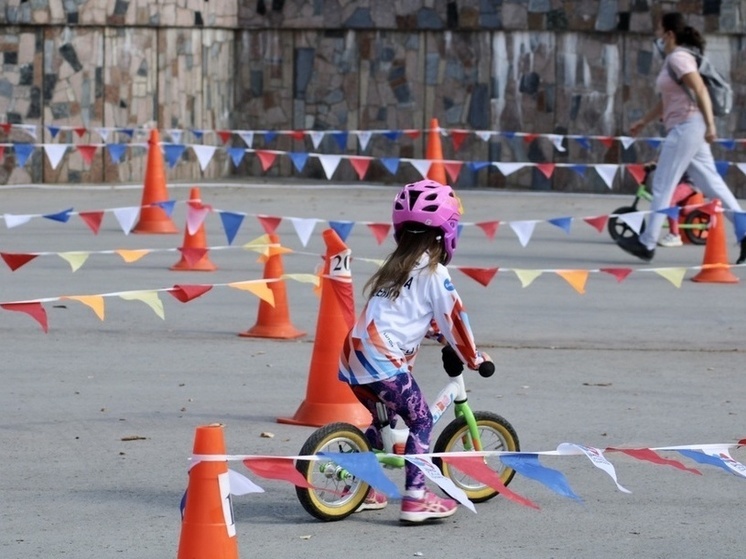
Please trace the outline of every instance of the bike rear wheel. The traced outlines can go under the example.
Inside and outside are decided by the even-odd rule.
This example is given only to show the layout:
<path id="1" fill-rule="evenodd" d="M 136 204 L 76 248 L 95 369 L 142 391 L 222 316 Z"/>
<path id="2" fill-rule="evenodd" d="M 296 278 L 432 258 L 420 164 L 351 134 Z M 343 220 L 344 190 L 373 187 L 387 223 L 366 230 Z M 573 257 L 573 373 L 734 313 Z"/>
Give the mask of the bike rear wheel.
<path id="1" fill-rule="evenodd" d="M 710 218 L 709 214 L 700 210 L 694 210 L 686 216 L 685 221 L 686 227 L 682 228 L 690 243 L 697 245 L 705 245 L 707 240 Z"/>
<path id="2" fill-rule="evenodd" d="M 506 419 L 495 413 L 479 411 L 474 413 L 481 444 L 481 450 L 488 451 L 520 451 L 520 444 L 515 429 Z M 466 419 L 462 416 L 455 419 L 445 427 L 434 446 L 434 452 L 443 453 L 475 450 L 476 446 L 473 442 Z M 498 491 L 448 465 L 436 456 L 433 461 L 440 469 L 444 476 L 448 477 L 456 486 L 463 490 L 471 501 L 477 503 L 486 501 L 496 496 Z M 498 474 L 503 484 L 507 486 L 516 472 L 512 469 L 503 465 L 498 456 L 485 456 L 485 463 Z"/>
<path id="3" fill-rule="evenodd" d="M 362 503 L 366 497 L 370 488 L 368 484 L 357 478 L 332 461 L 324 458 L 316 461 L 296 460 L 296 468 L 313 488 L 296 487 L 297 497 L 305 510 L 319 520 L 328 521 L 340 520 L 352 514 Z M 371 448 L 363 432 L 353 425 L 340 422 L 327 425 L 317 430 L 307 439 L 300 452 L 304 456 L 314 455 L 320 452 L 339 453 L 369 452 Z"/>

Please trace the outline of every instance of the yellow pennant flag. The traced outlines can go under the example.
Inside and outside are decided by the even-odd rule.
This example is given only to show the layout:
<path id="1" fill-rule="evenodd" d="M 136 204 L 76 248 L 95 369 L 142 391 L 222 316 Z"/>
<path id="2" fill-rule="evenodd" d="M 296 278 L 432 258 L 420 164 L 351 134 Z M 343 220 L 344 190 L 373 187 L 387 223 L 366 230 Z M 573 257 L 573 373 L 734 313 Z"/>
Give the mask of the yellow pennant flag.
<path id="1" fill-rule="evenodd" d="M 320 278 L 317 274 L 303 273 L 293 273 L 289 274 L 283 274 L 280 279 L 288 279 L 297 281 L 301 283 L 310 283 L 317 287 L 320 285 Z"/>
<path id="2" fill-rule="evenodd" d="M 104 298 L 99 295 L 91 295 L 89 296 L 70 296 L 62 297 L 62 299 L 66 299 L 78 301 L 92 309 L 101 321 L 103 321 L 105 316 L 104 305 Z"/>
<path id="3" fill-rule="evenodd" d="M 564 279 L 580 294 L 585 294 L 585 286 L 589 273 L 587 270 L 559 270 L 555 272 Z"/>
<path id="4" fill-rule="evenodd" d="M 165 314 L 162 302 L 159 297 L 157 291 L 135 291 L 126 293 L 119 294 L 119 297 L 125 300 L 131 301 L 132 300 L 137 300 L 142 302 L 149 306 L 161 319 L 165 320 Z"/>
<path id="5" fill-rule="evenodd" d="M 653 269 L 654 272 L 671 282 L 675 287 L 680 288 L 682 284 L 682 282 L 687 270 L 686 268 L 662 268 L 658 269 Z"/>
<path id="6" fill-rule="evenodd" d="M 91 253 L 88 252 L 62 252 L 57 254 L 69 263 L 73 272 L 76 272 L 87 260 Z"/>
<path id="7" fill-rule="evenodd" d="M 513 269 L 514 272 L 520 281 L 524 288 L 530 285 L 536 278 L 540 276 L 544 272 L 541 270 L 531 270 Z"/>
<path id="8" fill-rule="evenodd" d="M 265 281 L 250 280 L 252 281 L 228 283 L 229 286 L 241 290 L 250 292 L 257 296 L 262 300 L 274 307 L 275 304 L 273 291 L 268 287 L 268 283 Z"/>
<path id="9" fill-rule="evenodd" d="M 260 258 L 259 262 L 267 261 L 266 260 L 270 253 L 269 250 L 269 246 L 272 242 L 269 237 L 270 236 L 266 234 L 252 240 L 247 243 L 243 245 L 243 249 L 252 250 L 260 254 L 265 258 Z"/>
<path id="10" fill-rule="evenodd" d="M 121 249 L 114 251 L 121 256 L 126 263 L 131 263 L 136 261 L 140 259 L 151 252 L 151 250 L 147 249 L 132 250 L 124 249 Z"/>

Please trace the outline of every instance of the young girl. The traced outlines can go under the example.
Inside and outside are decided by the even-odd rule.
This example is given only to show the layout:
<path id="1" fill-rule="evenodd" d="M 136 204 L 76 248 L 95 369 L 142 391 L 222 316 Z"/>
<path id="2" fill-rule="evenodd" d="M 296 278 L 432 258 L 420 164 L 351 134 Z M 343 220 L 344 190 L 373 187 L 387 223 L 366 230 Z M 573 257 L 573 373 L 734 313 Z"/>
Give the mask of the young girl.
<path id="1" fill-rule="evenodd" d="M 450 187 L 428 179 L 404 187 L 396 197 L 393 210 L 394 238 L 398 245 L 364 287 L 368 302 L 345 342 L 340 360 L 339 378 L 349 383 L 360 400 L 376 418 L 375 398 L 387 406 L 390 422 L 398 415 L 410 429 L 405 449 L 406 454 L 428 453 L 433 424 L 428 405 L 411 371 L 422 339 L 432 333 L 433 322 L 464 363 L 476 370 L 482 362 L 491 360 L 488 355 L 477 351 L 468 319 L 445 265 L 451 260 L 456 246 L 460 211 L 459 201 Z M 457 508 L 457 501 L 439 497 L 425 489 L 425 475 L 415 466 L 407 462 L 405 468 L 405 489 L 399 520 L 413 523 L 452 516 Z M 384 508 L 386 497 L 372 489 L 359 510 Z M 374 422 L 365 433 L 374 448 L 382 448 L 381 433 Z"/>

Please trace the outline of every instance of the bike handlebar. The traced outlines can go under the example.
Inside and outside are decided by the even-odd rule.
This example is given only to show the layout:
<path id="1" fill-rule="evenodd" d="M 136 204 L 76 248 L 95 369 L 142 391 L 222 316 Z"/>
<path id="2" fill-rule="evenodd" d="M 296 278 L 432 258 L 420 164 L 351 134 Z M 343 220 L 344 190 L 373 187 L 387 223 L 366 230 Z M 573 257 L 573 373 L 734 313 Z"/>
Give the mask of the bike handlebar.
<path id="1" fill-rule="evenodd" d="M 446 343 L 442 349 L 444 369 L 449 376 L 456 377 L 460 375 L 463 371 L 464 365 L 451 346 Z M 478 373 L 484 378 L 491 377 L 495 371 L 495 367 L 493 361 L 483 361 L 478 368 Z"/>
<path id="2" fill-rule="evenodd" d="M 485 378 L 489 378 L 494 374 L 495 370 L 495 364 L 491 361 L 483 361 L 479 366 L 478 371 L 480 375 Z"/>

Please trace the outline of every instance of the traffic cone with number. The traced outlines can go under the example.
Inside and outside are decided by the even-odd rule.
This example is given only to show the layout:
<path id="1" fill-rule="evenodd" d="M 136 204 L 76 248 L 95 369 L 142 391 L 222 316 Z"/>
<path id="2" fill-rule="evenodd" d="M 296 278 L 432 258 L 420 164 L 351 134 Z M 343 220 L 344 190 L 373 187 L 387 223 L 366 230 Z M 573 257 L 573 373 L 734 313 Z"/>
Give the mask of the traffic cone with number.
<path id="1" fill-rule="evenodd" d="M 724 217 L 720 200 L 713 200 L 714 210 L 711 215 L 701 272 L 692 277 L 692 281 L 699 282 L 730 283 L 737 283 L 741 280 L 730 271 L 728 258 L 724 225 Z"/>
<path id="2" fill-rule="evenodd" d="M 165 234 L 178 233 L 178 229 L 164 209 L 156 204 L 168 201 L 168 195 L 166 183 L 166 178 L 163 161 L 163 155 L 161 151 L 159 134 L 157 129 L 153 129 L 148 140 L 148 149 L 147 166 L 142 197 L 140 219 L 131 232 L 138 233 L 146 233 Z"/>
<path id="3" fill-rule="evenodd" d="M 301 404 L 292 418 L 278 418 L 278 422 L 298 425 L 319 426 L 334 422 L 346 422 L 365 428 L 371 423 L 371 414 L 355 397 L 348 384 L 338 379 L 338 367 L 341 352 L 348 333 L 354 324 L 355 316 L 352 280 L 349 265 L 351 251 L 332 228 L 322 232 L 327 251 L 321 281 L 321 299 L 305 400 Z"/>
<path id="4" fill-rule="evenodd" d="M 200 223 L 198 229 L 192 233 L 190 230 L 190 218 L 195 219 L 200 212 L 209 212 L 210 208 L 202 203 L 200 192 L 199 188 L 195 187 L 191 189 L 187 212 L 187 223 L 185 229 L 183 244 L 180 248 L 181 256 L 180 260 L 169 269 L 179 271 L 215 271 L 218 267 L 209 259 L 204 222 Z"/>
<path id="5" fill-rule="evenodd" d="M 428 135 L 426 150 L 426 159 L 430 160 L 431 164 L 428 172 L 427 177 L 442 184 L 448 184 L 445 168 L 443 161 L 443 155 L 439 124 L 437 118 L 432 118 L 430 122 L 430 129 Z"/>
<path id="6" fill-rule="evenodd" d="M 282 248 L 278 235 L 269 233 L 268 237 L 270 242 L 269 253 L 265 258 L 264 279 L 275 280 L 267 283 L 274 296 L 274 306 L 261 299 L 259 305 L 258 315 L 255 325 L 248 330 L 238 334 L 244 337 L 255 337 L 289 339 L 304 336 L 305 332 L 299 330 L 292 325 L 290 321 L 285 282 L 281 279 L 284 273 L 281 255 L 289 250 Z"/>
<path id="7" fill-rule="evenodd" d="M 226 450 L 223 434 L 223 426 L 218 424 L 197 427 L 194 441 L 193 456 L 208 458 L 212 455 L 223 459 L 198 461 L 189 469 L 189 478 L 183 510 L 182 524 L 177 559 L 238 559 L 238 547 L 230 489 L 229 474 L 225 458 Z"/>

